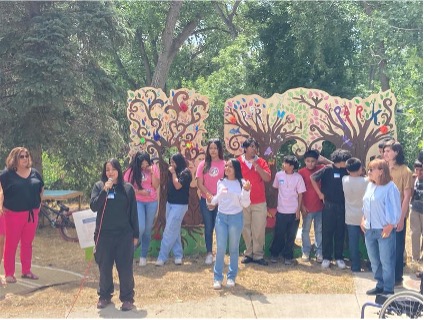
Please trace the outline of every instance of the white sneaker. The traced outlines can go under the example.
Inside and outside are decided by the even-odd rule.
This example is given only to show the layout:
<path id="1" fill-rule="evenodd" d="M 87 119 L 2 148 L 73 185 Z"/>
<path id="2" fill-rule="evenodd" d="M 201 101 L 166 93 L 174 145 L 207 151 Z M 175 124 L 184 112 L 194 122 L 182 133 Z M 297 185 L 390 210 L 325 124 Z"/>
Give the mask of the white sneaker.
<path id="1" fill-rule="evenodd" d="M 165 263 L 165 262 L 161 260 L 157 260 L 155 264 L 156 266 L 160 266 L 159 267 L 164 265 Z"/>
<path id="2" fill-rule="evenodd" d="M 212 253 L 208 253 L 210 254 L 207 254 L 205 261 L 206 266 L 207 265 L 211 265 L 213 262 L 213 257 Z"/>
<path id="3" fill-rule="evenodd" d="M 318 263 L 322 263 L 323 261 L 323 256 L 321 255 L 316 255 L 316 260 Z"/>
<path id="4" fill-rule="evenodd" d="M 226 287 L 234 287 L 235 285 L 235 280 L 233 279 L 227 279 Z"/>
<path id="5" fill-rule="evenodd" d="M 139 264 L 139 266 L 146 266 L 147 264 L 147 259 L 143 257 L 140 257 Z"/>
<path id="6" fill-rule="evenodd" d="M 182 265 L 182 258 L 175 258 L 174 262 L 176 266 L 177 265 Z"/>
<path id="7" fill-rule="evenodd" d="M 337 263 L 338 268 L 343 269 L 347 268 L 346 267 L 345 262 L 342 260 L 336 260 L 336 265 Z"/>
<path id="8" fill-rule="evenodd" d="M 220 281 L 214 280 L 213 285 L 213 289 L 217 290 L 221 289 L 222 286 Z"/>
<path id="9" fill-rule="evenodd" d="M 309 261 L 309 254 L 303 253 L 302 256 L 301 260 L 305 262 Z"/>
<path id="10" fill-rule="evenodd" d="M 330 260 L 326 259 L 325 258 L 322 262 L 321 267 L 325 269 L 329 268 L 330 266 Z"/>

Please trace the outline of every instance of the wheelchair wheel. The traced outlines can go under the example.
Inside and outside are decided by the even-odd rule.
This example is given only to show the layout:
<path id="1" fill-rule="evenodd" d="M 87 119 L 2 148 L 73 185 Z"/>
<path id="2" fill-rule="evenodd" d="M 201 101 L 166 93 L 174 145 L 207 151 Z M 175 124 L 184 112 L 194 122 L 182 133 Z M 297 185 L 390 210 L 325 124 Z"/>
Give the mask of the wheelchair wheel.
<path id="1" fill-rule="evenodd" d="M 399 317 L 403 318 L 416 319 L 423 317 L 423 297 L 420 293 L 412 291 L 402 291 L 404 292 L 399 292 L 393 295 L 386 300 L 381 309 L 379 314 L 379 318 L 385 319 Z"/>

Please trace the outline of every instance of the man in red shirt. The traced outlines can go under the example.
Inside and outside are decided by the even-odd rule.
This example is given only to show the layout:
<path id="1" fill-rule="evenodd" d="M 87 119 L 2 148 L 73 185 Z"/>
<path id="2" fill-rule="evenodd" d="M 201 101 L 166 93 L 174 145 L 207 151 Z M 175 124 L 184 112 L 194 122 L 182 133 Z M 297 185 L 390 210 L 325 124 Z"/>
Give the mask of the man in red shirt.
<path id="1" fill-rule="evenodd" d="M 298 172 L 303 178 L 306 187 L 306 191 L 303 195 L 301 208 L 302 216 L 302 261 L 309 261 L 311 251 L 310 232 L 312 221 L 314 222 L 315 248 L 316 261 L 320 264 L 323 260 L 322 251 L 322 215 L 323 203 L 312 185 L 310 177 L 313 173 L 321 169 L 324 165 L 318 165 L 318 159 L 320 155 L 317 150 L 309 150 L 305 152 L 304 157 L 305 167 L 299 170 Z"/>
<path id="2" fill-rule="evenodd" d="M 246 248 L 242 262 L 245 264 L 253 262 L 263 265 L 268 265 L 264 258 L 265 233 L 267 213 L 267 209 L 265 193 L 265 182 L 271 181 L 271 172 L 266 161 L 262 158 L 257 156 L 259 145 L 254 138 L 250 137 L 241 145 L 244 149 L 244 154 L 238 157 L 241 167 L 243 178 L 251 182 L 251 194 L 250 192 L 251 205 L 247 208 L 243 208 L 243 214 L 244 224 L 242 233 Z"/>

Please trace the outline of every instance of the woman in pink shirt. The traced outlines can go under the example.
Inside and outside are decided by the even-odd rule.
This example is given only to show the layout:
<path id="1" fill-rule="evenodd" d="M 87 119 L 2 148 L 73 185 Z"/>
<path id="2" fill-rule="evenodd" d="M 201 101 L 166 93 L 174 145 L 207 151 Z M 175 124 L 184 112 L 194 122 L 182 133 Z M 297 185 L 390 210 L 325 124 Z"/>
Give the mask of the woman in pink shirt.
<path id="1" fill-rule="evenodd" d="M 144 267 L 147 263 L 147 258 L 151 237 L 151 233 L 158 206 L 158 201 L 157 188 L 159 187 L 160 177 L 158 166 L 152 163 L 150 156 L 146 151 L 136 153 L 129 166 L 124 173 L 124 180 L 132 184 L 134 188 L 136 196 L 140 237 L 139 244 L 141 248 L 139 265 Z"/>
<path id="2" fill-rule="evenodd" d="M 205 228 L 204 234 L 207 253 L 205 263 L 209 265 L 213 263 L 212 245 L 213 233 L 217 212 L 217 207 L 208 207 L 205 200 L 217 194 L 217 182 L 224 177 L 224 172 L 225 162 L 223 159 L 223 147 L 221 141 L 218 139 L 212 139 L 208 141 L 205 159 L 199 163 L 196 174 L 197 181 L 197 185 L 201 193 L 200 208 Z"/>

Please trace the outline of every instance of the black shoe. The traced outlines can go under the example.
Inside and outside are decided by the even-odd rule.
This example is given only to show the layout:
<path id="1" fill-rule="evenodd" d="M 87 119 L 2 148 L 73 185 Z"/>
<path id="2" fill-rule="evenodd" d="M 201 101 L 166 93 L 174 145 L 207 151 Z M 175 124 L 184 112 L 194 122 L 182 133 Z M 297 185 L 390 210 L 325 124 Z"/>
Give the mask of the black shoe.
<path id="1" fill-rule="evenodd" d="M 382 294 L 384 290 L 381 288 L 376 288 L 378 287 L 371 289 L 367 291 L 366 292 L 367 295 L 373 295 Z"/>
<path id="2" fill-rule="evenodd" d="M 133 303 L 129 301 L 125 301 L 122 303 L 121 310 L 122 311 L 129 311 L 133 309 L 135 307 Z"/>
<path id="3" fill-rule="evenodd" d="M 99 298 L 99 300 L 97 304 L 97 309 L 104 309 L 107 305 L 111 303 L 111 301 L 112 300 L 108 299 Z"/>
<path id="4" fill-rule="evenodd" d="M 253 258 L 249 257 L 250 256 L 246 256 L 242 259 L 241 263 L 246 264 L 250 263 L 254 261 Z"/>
<path id="5" fill-rule="evenodd" d="M 253 260 L 253 262 L 263 266 L 267 266 L 268 264 L 268 262 L 262 258 L 263 259 Z"/>

